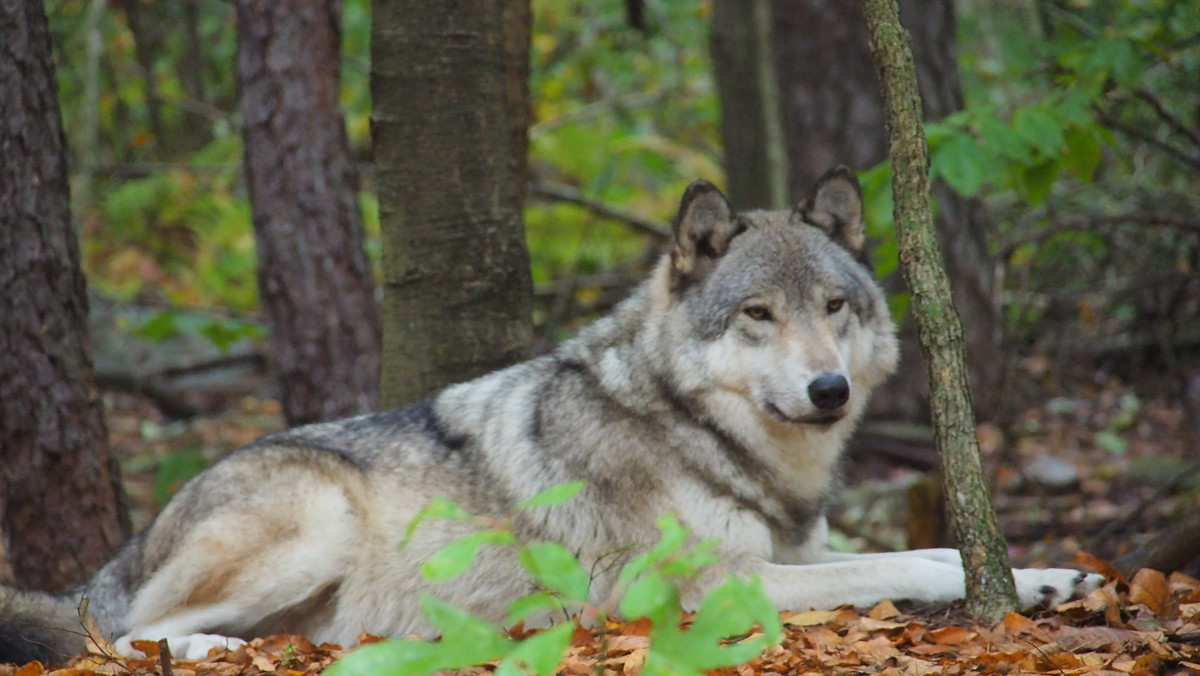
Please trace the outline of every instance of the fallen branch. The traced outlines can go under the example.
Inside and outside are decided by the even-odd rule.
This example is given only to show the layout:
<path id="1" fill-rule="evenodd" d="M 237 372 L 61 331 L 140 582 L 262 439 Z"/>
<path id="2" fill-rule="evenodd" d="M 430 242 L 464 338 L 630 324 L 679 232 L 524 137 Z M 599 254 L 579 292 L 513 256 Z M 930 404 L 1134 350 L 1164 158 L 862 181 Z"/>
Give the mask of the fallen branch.
<path id="1" fill-rule="evenodd" d="M 1166 572 L 1173 572 L 1183 568 L 1200 555 L 1200 513 L 1196 511 L 1145 545 L 1113 561 L 1112 565 L 1120 571 L 1130 577 L 1140 568 L 1149 568 Z"/>
<path id="2" fill-rule="evenodd" d="M 96 385 L 102 389 L 141 395 L 146 397 L 166 416 L 177 419 L 187 419 L 199 415 L 200 409 L 190 403 L 178 392 L 157 376 L 140 376 L 128 373 L 98 371 L 95 375 Z"/>
<path id="3" fill-rule="evenodd" d="M 1122 517 L 1111 521 L 1089 539 L 1086 549 L 1093 552 L 1102 546 L 1114 536 L 1120 533 L 1137 519 L 1152 504 L 1167 496 L 1186 483 L 1195 474 L 1200 471 L 1200 464 L 1196 464 L 1179 473 L 1152 494 L 1141 500 L 1137 506 L 1127 511 Z"/>

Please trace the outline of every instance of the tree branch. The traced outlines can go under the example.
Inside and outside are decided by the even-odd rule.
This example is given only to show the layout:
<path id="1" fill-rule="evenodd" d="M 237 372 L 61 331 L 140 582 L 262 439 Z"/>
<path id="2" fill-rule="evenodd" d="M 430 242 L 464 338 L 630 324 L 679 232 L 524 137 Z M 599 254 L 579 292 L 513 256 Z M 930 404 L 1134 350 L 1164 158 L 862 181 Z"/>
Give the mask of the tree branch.
<path id="1" fill-rule="evenodd" d="M 569 185 L 542 180 L 537 180 L 531 183 L 530 197 L 544 201 L 561 202 L 576 205 L 596 215 L 622 222 L 644 233 L 664 241 L 670 238 L 670 226 L 663 222 L 645 218 L 628 210 L 587 197 L 579 190 Z"/>

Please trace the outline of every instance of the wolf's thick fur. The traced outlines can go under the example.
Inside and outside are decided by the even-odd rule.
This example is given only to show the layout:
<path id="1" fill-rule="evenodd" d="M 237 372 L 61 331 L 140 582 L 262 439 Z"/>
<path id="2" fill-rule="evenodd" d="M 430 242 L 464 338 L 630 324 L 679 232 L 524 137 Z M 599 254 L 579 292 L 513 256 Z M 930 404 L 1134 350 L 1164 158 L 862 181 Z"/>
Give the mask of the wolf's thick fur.
<path id="1" fill-rule="evenodd" d="M 244 637 L 287 631 L 349 646 L 362 631 L 388 636 L 430 631 L 417 603 L 422 591 L 501 623 L 507 602 L 532 589 L 511 548 L 486 548 L 469 573 L 444 585 L 425 581 L 417 569 L 434 551 L 470 532 L 470 525 L 446 520 L 426 520 L 403 550 L 399 545 L 412 518 L 436 496 L 445 496 L 477 515 L 506 516 L 517 502 L 556 484 L 583 478 L 586 488 L 564 506 L 516 514 L 513 526 L 522 539 L 561 541 L 587 566 L 657 541 L 657 516 L 672 511 L 698 538 L 719 537 L 721 564 L 682 593 L 693 604 L 724 574 L 758 575 L 780 609 L 872 604 L 888 597 L 940 601 L 964 595 L 963 573 L 956 550 L 931 550 L 883 555 L 840 555 L 827 552 L 825 516 L 840 454 L 871 393 L 895 368 L 898 347 L 883 295 L 865 264 L 861 197 L 853 174 L 839 167 L 823 177 L 811 196 L 791 211 L 733 214 L 720 191 L 701 181 L 684 194 L 670 251 L 630 299 L 553 353 L 451 388 L 411 408 L 304 427 L 265 437 L 223 460 L 186 485 L 155 520 L 77 593 L 60 599 L 8 590 L 0 592 L 0 617 L 9 618 L 0 638 L 1 660 L 81 652 L 75 606 L 83 594 L 100 629 L 127 652 L 130 639 L 170 638 L 176 653 L 202 656 L 215 641 L 199 633 Z M 1097 584 L 1073 570 L 1015 570 L 1019 594 L 1026 605 L 1064 599 Z M 590 596 L 598 602 L 610 597 L 617 567 L 598 565 Z"/>

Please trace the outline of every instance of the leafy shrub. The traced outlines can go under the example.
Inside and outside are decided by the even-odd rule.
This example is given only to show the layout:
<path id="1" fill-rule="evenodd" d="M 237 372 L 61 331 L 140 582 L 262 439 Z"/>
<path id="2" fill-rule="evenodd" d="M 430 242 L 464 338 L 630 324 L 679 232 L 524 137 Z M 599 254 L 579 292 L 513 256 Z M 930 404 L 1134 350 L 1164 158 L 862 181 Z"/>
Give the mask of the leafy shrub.
<path id="1" fill-rule="evenodd" d="M 626 565 L 618 579 L 621 614 L 628 618 L 646 617 L 652 621 L 649 650 L 642 671 L 648 676 L 697 676 L 705 670 L 742 664 L 780 640 L 783 632 L 779 616 L 757 580 L 747 581 L 731 577 L 705 597 L 687 629 L 681 629 L 682 613 L 678 589 L 672 580 L 693 577 L 717 560 L 714 540 L 688 546 L 688 531 L 669 514 L 658 521 L 663 536 L 655 546 Z M 496 676 L 553 675 L 568 646 L 575 624 L 567 621 L 518 641 L 507 636 L 490 623 L 425 594 L 420 602 L 425 616 L 441 633 L 441 640 L 398 639 L 364 646 L 329 668 L 330 676 L 365 674 L 388 676 L 414 676 L 499 660 Z M 563 608 L 579 609 L 588 605 L 590 576 L 573 554 L 558 542 L 520 542 L 508 522 L 499 525 L 489 521 L 482 530 L 440 549 L 421 569 L 429 580 L 447 580 L 467 570 L 483 545 L 518 546 L 521 564 L 542 589 L 509 605 L 509 621 L 514 623 L 545 611 Z M 568 500 L 582 488 L 582 482 L 573 482 L 544 491 L 518 505 L 518 510 L 548 508 Z M 408 538 L 426 518 L 475 519 L 462 508 L 446 500 L 436 500 L 409 525 Z M 756 626 L 762 631 L 742 641 L 726 644 L 726 638 L 750 633 Z"/>

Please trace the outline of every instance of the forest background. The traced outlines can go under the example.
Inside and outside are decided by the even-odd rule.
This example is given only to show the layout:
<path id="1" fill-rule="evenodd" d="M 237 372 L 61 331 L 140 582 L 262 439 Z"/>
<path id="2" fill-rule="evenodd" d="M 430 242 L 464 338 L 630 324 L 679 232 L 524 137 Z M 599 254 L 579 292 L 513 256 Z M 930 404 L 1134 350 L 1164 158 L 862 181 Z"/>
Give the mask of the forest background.
<path id="1" fill-rule="evenodd" d="M 982 334 L 971 351 L 985 454 L 1019 560 L 1064 558 L 1080 548 L 1109 558 L 1125 555 L 1197 512 L 1200 378 L 1200 2 L 1070 1 L 905 3 L 920 62 L 926 54 L 928 131 L 943 218 L 963 319 Z M 236 7 L 216 0 L 169 2 L 52 0 L 46 3 L 71 166 L 71 199 L 89 291 L 91 339 L 115 454 L 122 463 L 135 524 L 143 524 L 181 482 L 236 445 L 284 424 L 256 279 L 259 262 L 243 163 L 243 119 L 234 65 L 238 52 Z M 896 258 L 881 127 L 863 134 L 879 95 L 864 51 L 838 51 L 858 20 L 854 3 L 776 2 L 768 21 L 775 49 L 761 55 L 778 80 L 775 147 L 736 140 L 724 125 L 771 128 L 772 121 L 743 119 L 727 75 L 736 17 L 715 21 L 724 3 L 680 0 L 635 3 L 536 0 L 532 5 L 528 194 L 523 217 L 534 289 L 535 350 L 541 352 L 622 297 L 647 268 L 685 185 L 700 177 L 722 184 L 742 207 L 792 202 L 828 164 L 847 162 L 862 176 L 878 274 L 893 276 Z M 850 545 L 895 548 L 942 540 L 923 473 L 934 465 L 915 379 L 901 377 L 856 446 L 851 483 L 870 478 L 905 509 L 880 500 L 851 504 L 837 526 Z M 340 9 L 340 105 L 357 172 L 365 251 L 378 281 L 382 244 L 371 138 L 370 3 L 347 0 Z M 906 295 L 895 289 L 893 313 L 905 317 Z"/>

